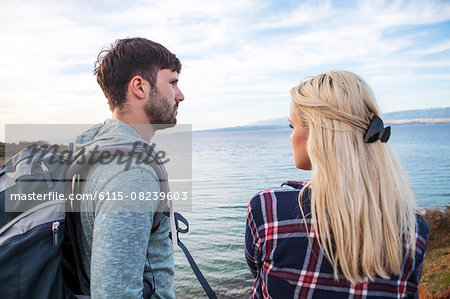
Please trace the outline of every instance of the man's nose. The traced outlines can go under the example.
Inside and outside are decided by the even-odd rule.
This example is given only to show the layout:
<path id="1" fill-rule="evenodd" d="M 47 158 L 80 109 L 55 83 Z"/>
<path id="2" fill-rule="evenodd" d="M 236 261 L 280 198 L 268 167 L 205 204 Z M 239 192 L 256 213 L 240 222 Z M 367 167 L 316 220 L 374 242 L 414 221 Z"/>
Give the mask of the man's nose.
<path id="1" fill-rule="evenodd" d="M 177 87 L 175 96 L 175 100 L 178 102 L 180 102 L 184 100 L 184 96 L 180 89 Z"/>

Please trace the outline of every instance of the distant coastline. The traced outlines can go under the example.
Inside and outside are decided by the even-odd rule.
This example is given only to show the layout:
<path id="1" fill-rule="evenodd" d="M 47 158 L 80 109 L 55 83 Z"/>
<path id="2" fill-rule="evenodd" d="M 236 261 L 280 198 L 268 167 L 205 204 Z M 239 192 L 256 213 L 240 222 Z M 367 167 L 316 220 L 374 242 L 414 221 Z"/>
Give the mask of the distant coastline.
<path id="1" fill-rule="evenodd" d="M 282 119 L 276 119 L 265 122 L 267 123 L 260 122 L 260 124 L 256 124 L 244 126 L 227 127 L 223 128 L 211 129 L 195 131 L 192 133 L 225 132 L 248 131 L 272 130 L 274 129 L 286 129 L 290 126 L 286 117 Z M 384 122 L 387 125 L 400 125 L 423 124 L 445 124 L 450 123 L 450 118 L 413 118 L 411 119 L 385 119 Z"/>
<path id="2" fill-rule="evenodd" d="M 450 123 L 450 118 L 417 118 L 413 119 L 392 119 L 394 120 L 386 119 L 384 122 L 387 124 L 399 125 L 406 124 L 431 124 L 446 123 Z"/>
<path id="3" fill-rule="evenodd" d="M 434 108 L 424 109 L 410 110 L 382 113 L 382 117 L 385 123 L 396 124 L 423 124 L 430 123 L 428 124 L 441 123 L 450 123 L 450 107 L 443 108 Z M 274 126 L 285 127 L 289 125 L 288 123 L 287 116 L 281 118 L 269 119 L 263 120 L 249 124 L 247 126 Z"/>

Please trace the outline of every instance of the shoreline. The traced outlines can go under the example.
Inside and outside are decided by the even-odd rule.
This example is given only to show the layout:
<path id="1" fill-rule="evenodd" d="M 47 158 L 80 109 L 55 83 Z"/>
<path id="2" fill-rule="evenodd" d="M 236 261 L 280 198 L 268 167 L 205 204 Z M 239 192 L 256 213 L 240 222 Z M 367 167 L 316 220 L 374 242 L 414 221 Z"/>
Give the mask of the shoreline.
<path id="1" fill-rule="evenodd" d="M 450 298 L 450 205 L 447 205 L 443 210 L 438 207 L 425 209 L 425 213 L 422 215 L 427 223 L 429 228 L 429 232 L 427 250 L 424 267 L 419 286 L 419 297 L 423 299 L 434 298 L 439 299 Z"/>
<path id="2" fill-rule="evenodd" d="M 397 125 L 410 124 L 441 124 L 450 123 L 450 118 L 416 118 L 414 119 L 404 119 L 390 120 L 388 119 L 384 121 L 387 124 Z"/>

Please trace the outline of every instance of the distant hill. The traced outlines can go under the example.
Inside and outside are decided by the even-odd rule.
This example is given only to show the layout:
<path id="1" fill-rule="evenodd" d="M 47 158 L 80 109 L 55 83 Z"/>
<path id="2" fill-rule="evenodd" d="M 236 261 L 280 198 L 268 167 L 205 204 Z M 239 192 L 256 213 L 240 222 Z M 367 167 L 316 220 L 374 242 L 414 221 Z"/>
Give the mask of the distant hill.
<path id="1" fill-rule="evenodd" d="M 401 125 L 401 124 L 424 123 L 450 123 L 450 107 L 443 108 L 436 108 L 399 111 L 397 112 L 391 112 L 382 114 L 383 118 L 387 124 L 396 124 Z M 197 132 L 218 132 L 258 130 L 269 130 L 279 128 L 287 128 L 289 125 L 287 114 L 286 117 L 263 120 L 243 126 L 230 127 L 207 130 L 202 130 Z"/>
<path id="2" fill-rule="evenodd" d="M 383 113 L 383 119 L 387 121 L 387 122 L 391 121 L 393 123 L 408 123 L 402 120 L 411 120 L 408 122 L 422 122 L 420 123 L 429 122 L 450 122 L 450 107 L 446 107 L 444 108 L 432 108 L 428 109 L 408 110 L 395 112 Z M 288 124 L 287 115 L 287 117 L 264 120 L 249 124 L 249 126 L 287 126 Z"/>
<path id="3" fill-rule="evenodd" d="M 392 120 L 415 119 L 439 119 L 450 118 L 450 106 L 445 108 L 433 108 L 429 109 L 411 110 L 402 111 L 385 113 L 383 114 L 383 118 L 387 120 Z"/>
<path id="4" fill-rule="evenodd" d="M 193 131 L 194 135 L 195 133 L 212 132 L 226 132 L 245 131 L 266 130 L 270 130 L 284 128 L 288 128 L 287 118 L 286 123 L 283 125 L 275 124 L 277 125 L 253 125 L 243 126 L 229 127 L 212 129 Z"/>
<path id="5" fill-rule="evenodd" d="M 277 118 L 260 121 L 253 123 L 249 124 L 249 126 L 284 126 L 289 126 L 288 116 L 281 118 Z"/>
<path id="6" fill-rule="evenodd" d="M 0 167 L 4 164 L 5 156 L 5 143 L 1 142 L 0 143 Z"/>

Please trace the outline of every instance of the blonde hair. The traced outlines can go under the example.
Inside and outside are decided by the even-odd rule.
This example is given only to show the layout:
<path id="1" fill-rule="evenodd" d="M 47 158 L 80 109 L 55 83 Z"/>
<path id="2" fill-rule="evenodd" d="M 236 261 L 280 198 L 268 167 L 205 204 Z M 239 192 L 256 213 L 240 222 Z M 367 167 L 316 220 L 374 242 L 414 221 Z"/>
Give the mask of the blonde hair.
<path id="1" fill-rule="evenodd" d="M 348 71 L 331 71 L 304 81 L 291 90 L 291 96 L 300 119 L 309 130 L 307 149 L 312 167 L 312 175 L 311 212 L 315 230 L 318 234 L 319 242 L 324 253 L 333 266 L 335 279 L 339 278 L 340 273 L 349 281 L 353 283 L 363 282 L 365 278 L 374 280 L 377 275 L 387 280 L 391 274 L 400 275 L 403 258 L 403 244 L 414 254 L 415 248 L 415 216 L 417 208 L 414 196 L 396 156 L 387 144 L 377 141 L 373 143 L 365 143 L 362 138 L 373 116 L 380 116 L 373 93 L 367 83 L 358 76 Z"/>

